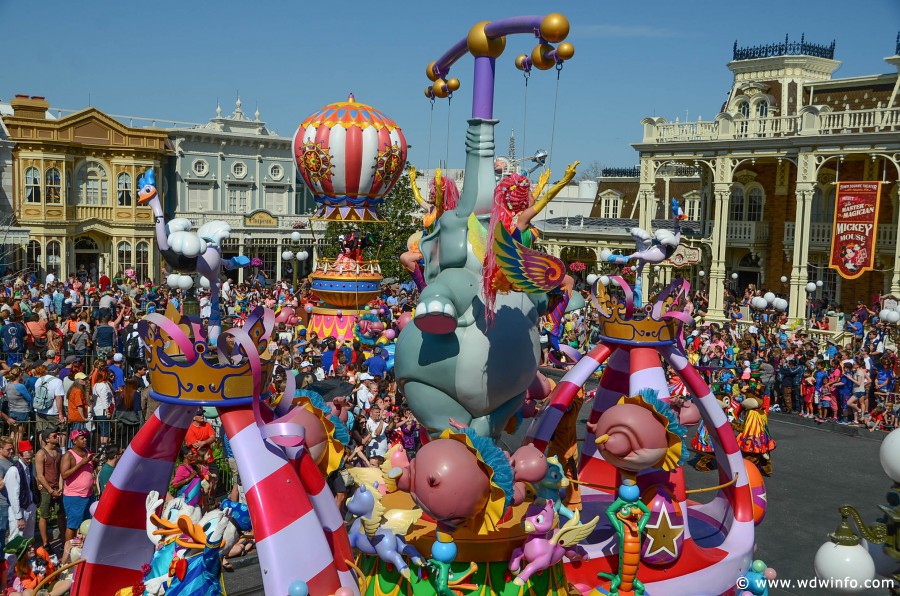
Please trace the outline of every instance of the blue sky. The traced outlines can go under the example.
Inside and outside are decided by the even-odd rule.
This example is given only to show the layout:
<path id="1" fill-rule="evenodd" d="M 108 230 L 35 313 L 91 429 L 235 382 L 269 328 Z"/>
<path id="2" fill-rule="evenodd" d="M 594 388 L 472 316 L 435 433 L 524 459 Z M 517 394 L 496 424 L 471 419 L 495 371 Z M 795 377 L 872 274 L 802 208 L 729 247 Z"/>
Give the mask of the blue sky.
<path id="1" fill-rule="evenodd" d="M 515 129 L 520 155 L 552 147 L 554 170 L 575 159 L 612 166 L 634 165 L 639 159 L 630 144 L 641 140 L 641 118 L 651 116 L 713 119 L 732 83 L 727 66 L 735 39 L 742 45 L 767 44 L 805 33 L 808 41 L 825 44 L 835 38 L 840 77 L 890 72 L 882 57 L 893 54 L 900 21 L 899 0 L 751 2 L 645 0 L 560 2 L 460 0 L 442 3 L 343 0 L 339 2 L 280 1 L 258 0 L 254 2 L 167 0 L 139 4 L 115 0 L 49 1 L 37 12 L 32 3 L 0 0 L 6 55 L 0 66 L 0 98 L 7 101 L 17 93 L 46 96 L 54 107 L 78 109 L 91 104 L 109 113 L 203 122 L 213 116 L 217 97 L 228 114 L 239 91 L 248 115 L 259 105 L 262 120 L 279 133 L 290 136 L 303 118 L 327 103 L 345 99 L 348 92 L 397 120 L 411 145 L 410 160 L 422 169 L 447 158 L 449 167 L 463 166 L 463 137 L 471 106 L 472 59 L 464 57 L 451 72 L 463 83 L 450 104 L 438 99 L 433 110 L 424 95 L 425 65 L 454 44 L 476 21 L 559 11 L 569 17 L 576 55 L 562 70 L 558 90 L 555 71 L 535 71 L 529 81 L 526 114 L 523 78 L 512 62 L 519 53 L 529 53 L 536 40 L 522 35 L 508 38 L 505 54 L 498 60 L 495 105 L 499 153 L 505 154 L 510 129 Z M 556 112 L 555 140 L 550 137 Z"/>

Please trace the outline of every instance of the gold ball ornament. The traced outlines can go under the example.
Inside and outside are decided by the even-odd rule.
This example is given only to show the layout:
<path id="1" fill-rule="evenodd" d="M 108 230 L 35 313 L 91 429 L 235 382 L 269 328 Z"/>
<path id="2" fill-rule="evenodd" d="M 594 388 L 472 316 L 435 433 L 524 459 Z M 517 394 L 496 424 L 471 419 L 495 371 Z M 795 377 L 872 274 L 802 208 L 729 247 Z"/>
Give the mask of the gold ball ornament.
<path id="1" fill-rule="evenodd" d="M 484 31 L 486 25 L 490 24 L 490 21 L 483 21 L 474 25 L 470 30 L 467 37 L 467 46 L 470 53 L 474 56 L 487 56 L 493 58 L 499 57 L 504 52 L 506 40 L 504 36 L 493 39 L 489 39 Z"/>
<path id="2" fill-rule="evenodd" d="M 426 97 L 430 99 L 434 98 L 434 91 L 433 87 L 429 86 L 425 88 L 424 93 Z"/>
<path id="3" fill-rule="evenodd" d="M 566 17 L 559 13 L 552 13 L 545 16 L 541 23 L 540 30 L 542 38 L 551 43 L 557 43 L 563 41 L 567 36 L 569 32 L 569 23 Z"/>
<path id="4" fill-rule="evenodd" d="M 433 89 L 435 96 L 439 98 L 446 98 L 449 94 L 449 89 L 446 83 L 443 79 L 438 79 L 434 81 Z"/>
<path id="5" fill-rule="evenodd" d="M 532 62 L 534 67 L 540 70 L 548 70 L 555 65 L 555 61 L 546 55 L 554 49 L 550 44 L 539 44 L 534 49 L 531 56 Z"/>
<path id="6" fill-rule="evenodd" d="M 528 58 L 528 56 L 524 54 L 517 56 L 515 60 L 515 65 L 517 69 L 522 70 L 524 71 L 525 69 L 524 61 Z"/>
<path id="7" fill-rule="evenodd" d="M 438 78 L 434 71 L 435 61 L 432 61 L 427 65 L 426 70 L 426 76 L 429 80 L 434 81 Z"/>
<path id="8" fill-rule="evenodd" d="M 450 91 L 454 92 L 460 88 L 460 81 L 456 78 L 452 78 L 448 80 L 447 81 L 447 85 Z"/>
<path id="9" fill-rule="evenodd" d="M 559 44 L 557 48 L 557 55 L 560 59 L 565 60 L 571 59 L 574 55 L 575 51 L 574 46 L 568 42 L 564 42 Z"/>

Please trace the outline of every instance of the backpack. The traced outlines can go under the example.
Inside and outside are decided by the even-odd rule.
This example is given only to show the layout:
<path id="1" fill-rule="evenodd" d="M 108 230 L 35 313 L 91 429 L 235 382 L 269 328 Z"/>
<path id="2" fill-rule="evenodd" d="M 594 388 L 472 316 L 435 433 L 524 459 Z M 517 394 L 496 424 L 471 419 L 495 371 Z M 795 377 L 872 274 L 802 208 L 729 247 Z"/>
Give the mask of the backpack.
<path id="1" fill-rule="evenodd" d="M 138 332 L 133 331 L 126 340 L 124 348 L 124 354 L 125 358 L 131 361 L 137 360 L 141 358 L 141 352 Z"/>
<path id="2" fill-rule="evenodd" d="M 52 375 L 46 375 L 39 379 L 35 389 L 35 395 L 32 404 L 35 411 L 41 412 L 50 409 L 54 402 L 54 396 L 50 394 L 48 383 L 53 377 Z"/>
<path id="3" fill-rule="evenodd" d="M 7 332 L 7 337 L 4 343 L 6 344 L 5 347 L 7 352 L 17 352 L 20 350 L 20 346 L 19 342 L 18 335 L 15 329 L 15 323 L 9 325 L 9 329 Z"/>

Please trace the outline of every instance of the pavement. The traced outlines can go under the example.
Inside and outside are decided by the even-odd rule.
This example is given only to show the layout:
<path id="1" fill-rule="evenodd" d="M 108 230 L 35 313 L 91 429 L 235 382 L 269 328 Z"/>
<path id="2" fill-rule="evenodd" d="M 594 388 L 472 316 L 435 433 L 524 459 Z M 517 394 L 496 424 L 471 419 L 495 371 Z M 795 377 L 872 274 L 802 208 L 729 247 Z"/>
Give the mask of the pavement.
<path id="1" fill-rule="evenodd" d="M 891 482 L 881 469 L 878 451 L 885 433 L 827 423 L 820 424 L 792 415 L 773 413 L 770 418 L 770 433 L 778 445 L 773 457 L 774 474 L 765 480 L 769 507 L 763 523 L 757 527 L 757 557 L 776 570 L 779 578 L 801 580 L 814 578 L 813 560 L 818 549 L 840 522 L 838 508 L 845 503 L 854 505 L 869 525 L 881 514 L 876 505 L 883 503 Z M 258 561 L 255 554 L 233 562 L 236 572 L 224 574 L 228 596 L 263 594 Z M 716 473 L 700 473 L 688 467 L 687 480 L 690 487 L 696 488 L 718 484 Z M 818 595 L 834 593 L 824 589 L 794 588 L 769 591 L 773 595 Z M 515 436 L 504 436 L 503 442 L 510 446 L 519 446 L 525 430 L 521 429 Z M 589 402 L 582 411 L 579 436 L 583 436 L 584 426 L 591 407 Z M 871 590 L 862 594 L 888 594 L 886 590 Z M 593 388 L 597 382 L 590 382 L 586 387 Z"/>

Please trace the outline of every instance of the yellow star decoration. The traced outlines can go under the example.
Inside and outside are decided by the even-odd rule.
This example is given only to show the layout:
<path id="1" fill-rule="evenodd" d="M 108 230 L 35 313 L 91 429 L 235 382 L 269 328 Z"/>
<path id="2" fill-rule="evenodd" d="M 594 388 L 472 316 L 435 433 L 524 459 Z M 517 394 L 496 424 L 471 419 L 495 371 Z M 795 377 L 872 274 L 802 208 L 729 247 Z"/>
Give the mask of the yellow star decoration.
<path id="1" fill-rule="evenodd" d="M 651 556 L 661 551 L 665 551 L 673 557 L 678 557 L 678 549 L 676 541 L 684 532 L 684 526 L 677 524 L 673 526 L 669 517 L 668 510 L 664 507 L 660 509 L 658 518 L 655 525 L 649 523 L 646 527 L 646 532 L 648 541 L 645 557 Z"/>

